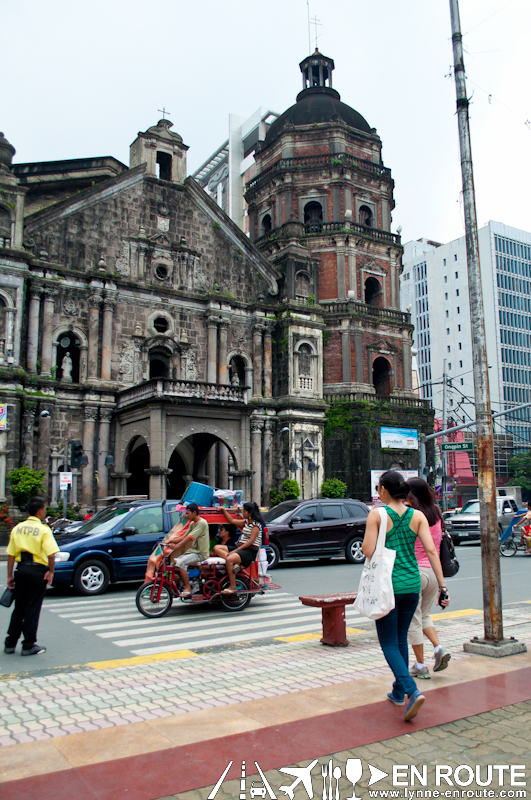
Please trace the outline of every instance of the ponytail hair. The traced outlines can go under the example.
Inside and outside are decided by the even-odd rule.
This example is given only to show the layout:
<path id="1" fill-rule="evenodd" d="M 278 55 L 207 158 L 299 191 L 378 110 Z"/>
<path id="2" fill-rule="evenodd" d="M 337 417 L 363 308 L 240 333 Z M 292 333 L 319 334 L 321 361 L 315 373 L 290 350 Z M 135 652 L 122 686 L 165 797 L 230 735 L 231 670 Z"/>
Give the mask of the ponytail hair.
<path id="1" fill-rule="evenodd" d="M 403 479 L 399 472 L 392 470 L 388 470 L 379 478 L 379 485 L 385 488 L 389 493 L 393 499 L 406 499 L 410 491 L 410 486 L 408 482 Z"/>
<path id="2" fill-rule="evenodd" d="M 250 515 L 253 520 L 261 525 L 265 525 L 265 521 L 260 512 L 258 505 L 254 502 L 249 501 L 244 503 L 243 507 Z"/>

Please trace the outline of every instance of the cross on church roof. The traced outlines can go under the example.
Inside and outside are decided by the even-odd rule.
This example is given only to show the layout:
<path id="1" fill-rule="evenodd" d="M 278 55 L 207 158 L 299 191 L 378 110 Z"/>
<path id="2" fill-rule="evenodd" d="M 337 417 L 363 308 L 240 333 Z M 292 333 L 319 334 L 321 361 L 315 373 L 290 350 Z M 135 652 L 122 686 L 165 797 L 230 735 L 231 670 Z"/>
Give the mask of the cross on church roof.
<path id="1" fill-rule="evenodd" d="M 167 115 L 169 119 L 170 112 L 165 111 L 167 110 L 165 108 L 164 106 L 163 109 L 158 109 L 159 112 L 163 114 L 163 119 L 165 119 L 166 115 Z"/>

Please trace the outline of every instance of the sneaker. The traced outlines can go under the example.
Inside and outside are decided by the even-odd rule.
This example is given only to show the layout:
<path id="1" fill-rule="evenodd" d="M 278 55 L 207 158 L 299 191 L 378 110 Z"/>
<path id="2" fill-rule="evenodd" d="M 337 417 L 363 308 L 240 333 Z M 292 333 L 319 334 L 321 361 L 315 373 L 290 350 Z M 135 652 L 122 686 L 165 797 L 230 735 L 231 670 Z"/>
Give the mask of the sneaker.
<path id="1" fill-rule="evenodd" d="M 435 662 L 434 666 L 433 671 L 436 672 L 442 671 L 446 669 L 451 658 L 451 654 L 447 651 L 445 649 L 441 648 L 442 649 L 435 653 Z"/>
<path id="2" fill-rule="evenodd" d="M 21 654 L 23 656 L 28 656 L 44 654 L 47 649 L 36 644 L 29 649 L 22 649 Z"/>
<path id="3" fill-rule="evenodd" d="M 401 700 L 396 698 L 393 693 L 394 692 L 391 692 L 387 694 L 387 698 L 396 706 L 404 706 L 406 701 L 402 698 Z"/>
<path id="4" fill-rule="evenodd" d="M 14 654 L 15 652 L 15 647 L 10 647 L 6 645 L 5 647 L 4 645 L 4 652 L 7 654 Z"/>
<path id="5" fill-rule="evenodd" d="M 409 701 L 404 717 L 404 721 L 408 721 L 414 718 L 417 714 L 421 707 L 425 701 L 425 698 L 418 689 L 409 697 Z"/>
<path id="6" fill-rule="evenodd" d="M 429 672 L 429 669 L 426 665 L 422 665 L 419 669 L 415 663 L 409 670 L 409 675 L 415 678 L 427 679 L 431 679 L 431 676 Z"/>

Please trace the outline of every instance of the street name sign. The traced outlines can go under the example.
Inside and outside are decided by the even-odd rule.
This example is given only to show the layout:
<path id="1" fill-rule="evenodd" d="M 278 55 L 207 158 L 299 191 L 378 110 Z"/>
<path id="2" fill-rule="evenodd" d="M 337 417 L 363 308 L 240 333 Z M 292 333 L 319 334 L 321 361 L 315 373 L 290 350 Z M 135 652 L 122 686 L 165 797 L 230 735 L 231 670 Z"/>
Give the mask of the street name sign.
<path id="1" fill-rule="evenodd" d="M 453 442 L 449 443 L 442 443 L 442 451 L 448 451 L 452 452 L 457 451 L 473 451 L 474 447 L 473 442 Z"/>

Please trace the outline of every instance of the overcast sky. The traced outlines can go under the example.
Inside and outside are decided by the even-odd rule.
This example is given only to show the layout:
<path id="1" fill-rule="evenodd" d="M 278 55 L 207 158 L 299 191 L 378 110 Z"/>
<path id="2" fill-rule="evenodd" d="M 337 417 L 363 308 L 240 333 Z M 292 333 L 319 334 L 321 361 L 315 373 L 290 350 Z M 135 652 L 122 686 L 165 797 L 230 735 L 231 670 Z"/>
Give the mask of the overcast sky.
<path id="1" fill-rule="evenodd" d="M 17 150 L 15 162 L 112 155 L 128 164 L 129 146 L 138 132 L 157 122 L 163 105 L 188 146 L 188 170 L 193 172 L 228 136 L 228 113 L 248 116 L 260 105 L 280 113 L 292 104 L 302 84 L 298 64 L 308 53 L 307 0 L 132 0 L 91 0 L 86 4 L 67 0 L 0 0 L 3 32 L 2 55 L 3 72 L 0 128 Z M 452 60 L 449 0 L 310 0 L 310 14 L 320 19 L 319 50 L 335 60 L 334 84 L 344 101 L 360 112 L 382 137 L 384 164 L 391 168 L 396 187 L 392 230 L 401 224 L 403 242 L 423 236 L 443 242 L 462 236 L 464 229 L 460 197 L 461 185 L 454 84 L 448 77 Z M 529 191 L 530 176 L 531 116 L 529 40 L 531 4 L 526 0 L 460 0 L 471 105 L 471 124 L 479 225 L 493 219 L 531 231 Z"/>

